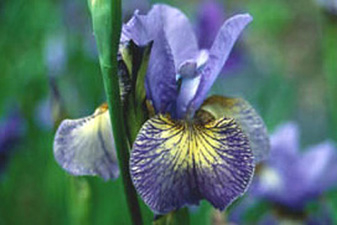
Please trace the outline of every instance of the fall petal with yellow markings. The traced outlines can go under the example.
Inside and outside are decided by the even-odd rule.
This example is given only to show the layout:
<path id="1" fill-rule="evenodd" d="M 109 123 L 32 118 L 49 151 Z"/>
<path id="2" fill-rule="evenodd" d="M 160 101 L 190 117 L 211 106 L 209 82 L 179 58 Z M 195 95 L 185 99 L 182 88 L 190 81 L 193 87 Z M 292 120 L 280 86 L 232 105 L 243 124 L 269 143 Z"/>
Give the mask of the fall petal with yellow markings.
<path id="1" fill-rule="evenodd" d="M 223 118 L 204 124 L 174 120 L 165 115 L 157 115 L 146 122 L 140 131 L 134 144 L 130 162 L 130 171 L 136 190 L 153 211 L 160 213 L 166 213 L 184 206 L 198 204 L 201 199 L 206 199 L 215 207 L 222 210 L 238 197 L 243 194 L 249 185 L 254 171 L 253 154 L 250 148 L 248 139 L 233 119 Z"/>
<path id="2" fill-rule="evenodd" d="M 267 129 L 262 118 L 260 116 L 256 111 L 248 102 L 241 98 L 234 98 L 219 96 L 212 96 L 205 100 L 205 101 L 201 107 L 201 110 L 209 113 L 216 119 L 224 117 L 234 118 L 240 126 L 248 138 L 254 155 L 254 162 L 257 163 L 267 158 L 269 154 L 270 142 Z"/>

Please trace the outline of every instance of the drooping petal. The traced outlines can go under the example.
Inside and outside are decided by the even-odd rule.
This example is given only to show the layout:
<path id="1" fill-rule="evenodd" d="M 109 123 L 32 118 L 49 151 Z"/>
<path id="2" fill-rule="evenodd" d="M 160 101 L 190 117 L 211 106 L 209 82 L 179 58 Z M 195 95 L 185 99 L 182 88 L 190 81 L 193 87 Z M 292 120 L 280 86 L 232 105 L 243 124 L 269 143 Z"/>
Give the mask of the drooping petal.
<path id="1" fill-rule="evenodd" d="M 194 31 L 187 17 L 179 10 L 175 8 L 162 4 L 158 4 L 153 7 L 152 12 L 161 15 L 163 23 L 163 28 L 174 57 L 175 64 L 176 70 L 186 60 L 190 59 L 195 58 L 198 53 L 198 47 L 197 40 L 195 36 Z"/>
<path id="2" fill-rule="evenodd" d="M 54 156 L 59 165 L 69 173 L 77 176 L 84 175 L 95 175 L 100 176 L 105 180 L 117 178 L 119 174 L 118 165 L 114 146 L 114 142 L 111 127 L 109 114 L 106 103 L 99 108 L 95 112 L 93 115 L 84 118 L 73 120 L 64 120 L 58 128 L 54 141 Z"/>
<path id="3" fill-rule="evenodd" d="M 224 118 L 204 124 L 194 123 L 195 124 L 173 120 L 167 116 L 157 115 L 145 123 L 139 133 L 134 144 L 130 162 L 130 173 L 136 189 L 147 205 L 154 211 L 158 213 L 166 213 L 190 204 L 197 204 L 202 199 L 206 199 L 217 208 L 222 210 L 234 200 L 245 192 L 252 177 L 254 169 L 253 157 L 247 138 L 242 132 L 234 120 Z"/>
<path id="4" fill-rule="evenodd" d="M 267 129 L 262 119 L 251 105 L 246 101 L 240 98 L 231 98 L 219 96 L 210 96 L 204 103 L 200 108 L 210 113 L 217 119 L 223 117 L 227 117 L 236 119 L 236 120 L 243 130 L 249 139 L 250 144 L 254 155 L 254 162 L 256 163 L 264 159 L 268 156 L 270 148 L 270 144 Z"/>
<path id="5" fill-rule="evenodd" d="M 201 80 L 199 85 L 198 90 L 195 96 L 189 105 L 188 113 L 193 113 L 199 108 L 206 97 L 207 94 L 213 84 L 227 60 L 230 53 L 236 41 L 243 30 L 252 20 L 252 17 L 248 14 L 241 14 L 232 17 L 226 21 L 220 30 L 210 50 L 207 64 L 201 71 Z"/>

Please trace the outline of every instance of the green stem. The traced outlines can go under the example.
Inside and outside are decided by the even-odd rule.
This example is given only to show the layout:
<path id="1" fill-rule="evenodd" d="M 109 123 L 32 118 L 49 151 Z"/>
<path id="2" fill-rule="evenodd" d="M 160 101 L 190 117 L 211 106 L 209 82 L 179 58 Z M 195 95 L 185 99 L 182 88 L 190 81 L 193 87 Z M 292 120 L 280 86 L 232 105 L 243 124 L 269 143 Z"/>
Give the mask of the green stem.
<path id="1" fill-rule="evenodd" d="M 116 101 L 116 99 L 119 99 L 119 93 L 117 89 L 111 84 L 115 83 L 118 84 L 117 76 L 113 76 L 109 76 L 109 71 L 112 71 L 114 69 L 107 69 L 107 71 L 103 73 L 104 84 L 108 102 L 111 121 L 114 137 L 118 158 L 119 162 L 119 166 L 121 173 L 123 181 L 124 189 L 127 199 L 129 210 L 131 214 L 133 225 L 142 225 L 142 220 L 139 205 L 136 192 L 133 186 L 129 172 L 129 148 L 125 129 L 123 121 L 124 121 L 123 115 L 120 109 L 121 106 L 120 101 Z M 116 79 L 111 78 L 116 77 Z"/>
<path id="2" fill-rule="evenodd" d="M 121 30 L 121 0 L 89 0 L 89 7 L 91 11 L 94 32 L 97 44 L 105 91 L 107 99 L 114 138 L 116 150 L 119 162 L 119 166 L 122 178 L 123 184 L 128 206 L 131 216 L 132 224 L 137 225 L 142 225 L 142 218 L 136 191 L 133 186 L 129 172 L 129 151 L 130 147 L 127 138 L 123 112 L 120 97 L 118 74 L 118 67 L 117 56 Z"/>
<path id="3" fill-rule="evenodd" d="M 337 66 L 336 62 L 337 54 L 337 39 L 336 41 L 337 33 L 337 18 L 332 16 L 325 19 L 325 24 L 323 46 L 323 54 L 324 59 L 323 63 L 323 67 L 326 78 L 327 90 L 328 98 L 329 116 L 331 120 L 329 128 L 333 139 L 337 140 L 337 135 L 334 131 L 337 124 L 337 104 L 335 98 L 337 94 L 336 85 L 337 87 L 337 80 L 336 76 L 337 72 Z"/>

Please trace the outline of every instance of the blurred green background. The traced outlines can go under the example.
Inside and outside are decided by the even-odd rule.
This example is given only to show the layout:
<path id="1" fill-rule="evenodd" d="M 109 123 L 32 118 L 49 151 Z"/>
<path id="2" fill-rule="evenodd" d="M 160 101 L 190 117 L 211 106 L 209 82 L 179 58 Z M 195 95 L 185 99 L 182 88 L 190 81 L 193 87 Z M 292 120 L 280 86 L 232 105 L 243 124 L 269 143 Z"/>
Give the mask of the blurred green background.
<path id="1" fill-rule="evenodd" d="M 5 167 L 0 174 L 0 225 L 86 224 L 110 225 L 130 223 L 119 178 L 116 182 L 104 182 L 101 178 L 72 177 L 64 172 L 54 160 L 52 147 L 54 132 L 52 115 L 60 104 L 65 111 L 68 118 L 79 118 L 90 114 L 105 100 L 103 88 L 87 4 L 86 0 L 1 0 L 0 5 L 0 121 L 4 121 L 15 111 L 24 119 L 20 122 L 21 135 L 10 147 Z M 212 91 L 219 94 L 242 96 L 251 102 L 260 113 L 271 131 L 280 123 L 291 120 L 298 122 L 301 129 L 301 146 L 305 147 L 329 139 L 337 141 L 337 27 L 337 19 L 313 0 L 249 0 L 218 1 L 223 4 L 226 18 L 238 12 L 250 12 L 255 19 L 234 49 L 241 57 L 238 63 L 224 71 Z M 188 1 L 168 0 L 164 2 L 180 8 L 188 15 L 192 22 L 196 22 L 201 1 Z M 192 211 L 192 224 L 211 224 L 213 212 L 207 203 L 203 202 L 201 207 Z M 137 6 L 146 9 L 147 4 L 138 0 L 124 0 L 124 22 Z M 337 211 L 337 191 L 331 191 L 325 195 L 327 203 Z M 60 96 L 56 100 L 50 84 L 57 85 Z M 337 212 L 334 219 L 337 225 Z M 261 213 L 261 208 L 254 215 Z"/>

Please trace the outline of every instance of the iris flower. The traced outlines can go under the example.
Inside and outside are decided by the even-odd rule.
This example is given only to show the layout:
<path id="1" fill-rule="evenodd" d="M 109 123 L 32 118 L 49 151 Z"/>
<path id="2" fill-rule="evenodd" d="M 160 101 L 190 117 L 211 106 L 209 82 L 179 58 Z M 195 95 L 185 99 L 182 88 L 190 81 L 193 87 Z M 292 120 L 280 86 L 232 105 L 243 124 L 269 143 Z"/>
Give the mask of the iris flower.
<path id="1" fill-rule="evenodd" d="M 337 175 L 331 171 L 336 171 L 337 154 L 335 145 L 331 141 L 326 141 L 311 147 L 300 153 L 299 142 L 299 134 L 298 127 L 295 123 L 289 122 L 277 128 L 275 132 L 271 137 L 271 156 L 266 162 L 257 180 L 255 195 L 260 196 L 294 211 L 299 211 L 303 210 L 307 203 L 311 200 L 316 199 L 326 191 L 336 185 Z"/>
<path id="2" fill-rule="evenodd" d="M 337 171 L 337 150 L 335 144 L 329 140 L 309 147 L 303 151 L 300 150 L 299 128 L 297 124 L 293 122 L 288 122 L 278 126 L 275 131 L 271 136 L 271 146 L 270 155 L 261 168 L 255 177 L 250 190 L 243 201 L 234 208 L 229 215 L 229 220 L 238 224 L 244 224 L 245 211 L 251 211 L 261 199 L 270 203 L 275 207 L 273 211 L 268 213 L 259 220 L 259 224 L 281 224 L 280 220 L 301 220 L 307 224 L 331 224 L 331 222 L 327 222 L 330 218 L 326 204 L 320 204 L 320 210 L 313 215 L 306 213 L 306 206 L 312 201 L 317 201 L 324 193 L 337 186 L 337 174 L 333 171 Z M 312 222 L 319 217 L 319 221 Z M 274 213 L 275 209 L 279 213 Z"/>
<path id="3" fill-rule="evenodd" d="M 8 162 L 11 153 L 13 153 L 13 149 L 17 143 L 19 143 L 22 139 L 25 134 L 25 121 L 20 112 L 16 109 L 10 111 L 10 115 L 6 115 L 6 116 L 0 119 L 0 176 Z"/>
<path id="4" fill-rule="evenodd" d="M 317 3 L 321 6 L 328 12 L 334 15 L 337 15 L 337 1 L 335 0 L 316 0 Z"/>
<path id="5" fill-rule="evenodd" d="M 163 214 L 188 205 L 197 205 L 202 198 L 208 200 L 214 207 L 222 210 L 247 190 L 253 176 L 255 165 L 268 154 L 269 144 L 266 128 L 263 121 L 249 103 L 242 99 L 217 96 L 206 98 L 209 91 L 226 61 L 233 46 L 243 29 L 253 18 L 247 14 L 236 15 L 226 21 L 220 29 L 210 49 L 199 49 L 192 27 L 184 14 L 179 10 L 166 5 L 154 5 L 147 15 L 141 15 L 136 11 L 128 23 L 123 26 L 121 38 L 121 46 L 132 41 L 139 46 L 144 46 L 153 41 L 145 82 L 146 98 L 154 112 L 142 126 L 134 142 L 130 158 L 130 173 L 136 190 L 148 206 L 156 213 Z M 68 172 L 75 175 L 98 175 L 106 179 L 112 179 L 118 176 L 117 163 L 107 106 L 103 105 L 91 116 L 76 120 L 66 120 L 60 126 L 55 137 L 54 150 L 56 160 Z"/>
<path id="6" fill-rule="evenodd" d="M 223 5 L 217 0 L 208 0 L 202 2 L 198 7 L 196 22 L 196 30 L 198 42 L 200 48 L 207 49 L 211 47 L 219 29 L 220 29 L 223 23 L 225 16 L 225 10 Z M 236 46 L 231 53 L 231 57 L 228 60 L 225 65 L 222 69 L 220 73 L 221 75 L 228 74 L 237 74 L 238 70 L 236 69 L 241 69 L 245 68 L 244 63 L 245 65 L 245 60 L 244 48 Z"/>

